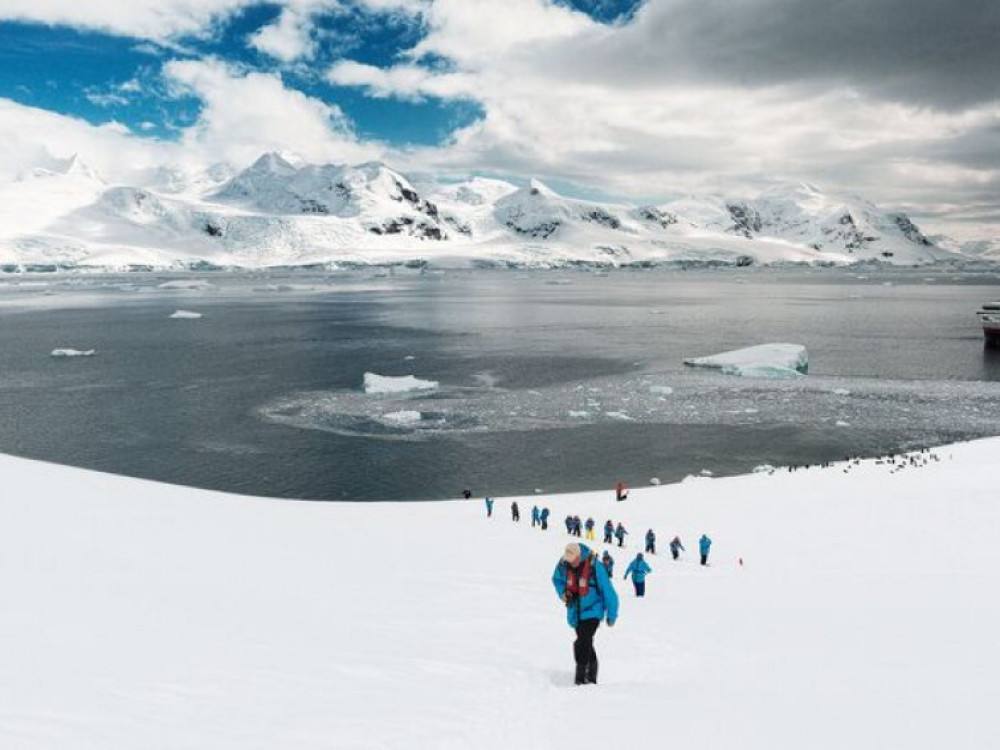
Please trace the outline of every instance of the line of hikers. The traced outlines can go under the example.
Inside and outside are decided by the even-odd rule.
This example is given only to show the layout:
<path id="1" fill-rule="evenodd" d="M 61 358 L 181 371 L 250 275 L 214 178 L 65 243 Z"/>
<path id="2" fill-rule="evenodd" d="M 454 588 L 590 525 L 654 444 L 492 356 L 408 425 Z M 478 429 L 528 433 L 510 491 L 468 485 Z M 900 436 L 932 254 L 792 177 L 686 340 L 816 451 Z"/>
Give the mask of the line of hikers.
<path id="1" fill-rule="evenodd" d="M 596 521 L 590 516 L 585 522 L 577 515 L 567 515 L 564 521 L 567 534 L 578 537 L 584 536 L 588 540 L 596 540 Z M 613 545 L 616 539 L 619 547 L 623 547 L 625 538 L 629 533 L 621 522 L 615 523 L 608 518 L 603 528 L 603 543 Z M 532 507 L 531 517 L 532 527 L 540 526 L 543 530 L 547 530 L 550 511 L 547 507 L 540 508 L 536 505 Z M 699 541 L 700 565 L 707 565 L 712 541 L 707 535 L 703 534 Z M 673 559 L 678 560 L 681 552 L 686 550 L 679 536 L 675 536 L 668 545 Z M 656 554 L 656 535 L 653 529 L 648 529 L 645 536 L 645 553 Z M 512 521 L 520 522 L 520 509 L 517 501 L 512 501 L 511 506 Z M 492 517 L 494 506 L 494 499 L 486 496 L 485 501 L 488 519 Z M 471 498 L 471 492 L 466 490 L 464 494 Z"/>

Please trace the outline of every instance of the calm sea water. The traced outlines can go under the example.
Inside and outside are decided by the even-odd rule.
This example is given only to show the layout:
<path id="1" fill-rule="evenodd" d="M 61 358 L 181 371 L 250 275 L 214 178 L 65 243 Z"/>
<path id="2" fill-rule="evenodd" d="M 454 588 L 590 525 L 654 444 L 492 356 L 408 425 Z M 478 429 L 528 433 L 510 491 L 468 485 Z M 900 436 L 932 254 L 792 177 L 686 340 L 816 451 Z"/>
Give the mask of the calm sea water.
<path id="1" fill-rule="evenodd" d="M 0 279 L 0 452 L 187 485 L 290 498 L 339 499 L 420 499 L 456 496 L 465 486 L 480 495 L 609 488 L 618 480 L 644 485 L 654 476 L 666 483 L 706 469 L 718 475 L 746 471 L 762 463 L 801 463 L 905 449 L 969 437 L 1000 434 L 1000 354 L 984 349 L 974 312 L 982 302 L 1000 297 L 997 276 L 905 271 L 875 273 L 761 270 L 707 272 L 473 272 L 324 275 L 315 274 L 153 275 L 17 278 Z M 764 342 L 803 343 L 810 352 L 810 376 L 796 381 L 754 381 L 687 369 L 681 359 Z M 361 389 L 365 372 L 438 381 L 432 392 L 374 396 Z M 94 357 L 57 359 L 49 352 L 62 347 L 97 350 Z M 177 308 L 201 312 L 199 320 L 170 320 Z M 168 288 L 195 279 L 208 281 L 202 289 Z"/>

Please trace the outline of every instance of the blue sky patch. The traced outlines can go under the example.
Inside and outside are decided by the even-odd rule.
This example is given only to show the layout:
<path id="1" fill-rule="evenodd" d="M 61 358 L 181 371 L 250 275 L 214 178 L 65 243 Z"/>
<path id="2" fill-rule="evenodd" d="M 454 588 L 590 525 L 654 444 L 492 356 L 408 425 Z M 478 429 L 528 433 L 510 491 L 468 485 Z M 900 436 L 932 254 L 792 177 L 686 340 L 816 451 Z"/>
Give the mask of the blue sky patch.
<path id="1" fill-rule="evenodd" d="M 281 7 L 266 2 L 246 9 L 218 25 L 211 39 L 180 39 L 174 47 L 163 47 L 129 38 L 59 26 L 13 22 L 0 22 L 0 96 L 24 104 L 79 118 L 96 125 L 114 121 L 124 124 L 137 134 L 171 140 L 198 119 L 202 105 L 198 97 L 179 95 L 162 78 L 162 65 L 169 60 L 216 57 L 243 69 L 280 75 L 285 85 L 340 108 L 361 137 L 400 147 L 447 143 L 455 130 L 467 126 L 483 116 L 482 108 L 475 102 L 434 100 L 406 101 L 372 98 L 359 88 L 334 86 L 326 81 L 325 72 L 340 58 L 376 65 L 387 65 L 402 59 L 402 54 L 419 42 L 425 32 L 421 20 L 401 14 L 375 13 L 349 8 L 314 18 L 315 59 L 283 65 L 249 45 L 250 35 L 277 20 Z"/>

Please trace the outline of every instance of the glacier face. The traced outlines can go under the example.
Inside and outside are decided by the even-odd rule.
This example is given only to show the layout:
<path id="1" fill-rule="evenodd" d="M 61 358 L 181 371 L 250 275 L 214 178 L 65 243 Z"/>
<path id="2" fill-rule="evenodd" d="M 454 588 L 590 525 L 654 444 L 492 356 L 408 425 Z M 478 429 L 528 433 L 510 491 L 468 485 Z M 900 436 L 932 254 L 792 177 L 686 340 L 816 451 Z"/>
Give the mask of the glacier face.
<path id="1" fill-rule="evenodd" d="M 37 264 L 115 267 L 142 266 L 173 267 L 203 264 L 245 267 L 349 263 L 527 264 L 549 266 L 581 262 L 614 265 L 671 262 L 740 265 L 780 263 L 849 263 L 855 261 L 919 264 L 962 258 L 964 254 L 934 245 L 906 215 L 887 213 L 863 198 L 826 192 L 803 183 L 774 187 L 756 197 L 688 196 L 657 205 L 634 206 L 569 198 L 534 179 L 522 188 L 501 180 L 478 177 L 457 184 L 414 183 L 382 162 L 354 165 L 305 163 L 288 154 L 266 153 L 243 171 L 221 164 L 195 174 L 167 167 L 154 171 L 144 185 L 110 185 L 81 159 L 53 160 L 0 187 L 0 267 L 11 271 Z"/>

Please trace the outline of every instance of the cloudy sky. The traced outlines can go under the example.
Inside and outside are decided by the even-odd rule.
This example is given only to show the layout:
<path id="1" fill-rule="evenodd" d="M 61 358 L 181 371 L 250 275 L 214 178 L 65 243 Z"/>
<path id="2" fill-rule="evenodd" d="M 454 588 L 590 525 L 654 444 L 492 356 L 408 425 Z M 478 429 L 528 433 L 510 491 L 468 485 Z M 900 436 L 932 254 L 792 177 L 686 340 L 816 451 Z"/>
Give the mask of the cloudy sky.
<path id="1" fill-rule="evenodd" d="M 1000 234 L 1000 2 L 991 0 L 278 0 L 0 0 L 0 174 L 11 174 L 45 158 L 78 152 L 112 179 L 125 180 L 159 164 L 193 167 L 226 159 L 243 166 L 265 150 L 286 149 L 311 160 L 346 162 L 380 159 L 410 174 L 450 178 L 480 173 L 520 180 L 535 175 L 566 191 L 586 196 L 648 201 L 694 191 L 751 193 L 779 181 L 800 180 L 861 193 L 895 209 L 908 210 L 933 232 L 942 229 L 967 238 Z"/>

